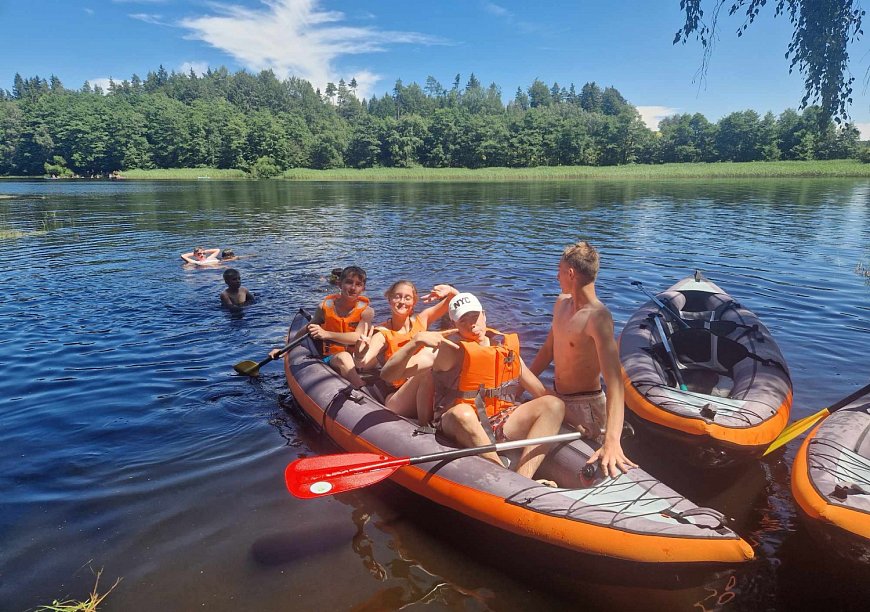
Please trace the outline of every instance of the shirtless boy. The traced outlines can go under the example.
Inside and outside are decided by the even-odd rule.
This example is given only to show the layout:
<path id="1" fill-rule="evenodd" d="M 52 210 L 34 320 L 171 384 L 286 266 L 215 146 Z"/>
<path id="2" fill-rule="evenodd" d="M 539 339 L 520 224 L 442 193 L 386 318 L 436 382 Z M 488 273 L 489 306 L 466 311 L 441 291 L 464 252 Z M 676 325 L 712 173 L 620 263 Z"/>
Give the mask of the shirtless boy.
<path id="1" fill-rule="evenodd" d="M 554 305 L 552 325 L 546 340 L 531 365 L 531 371 L 538 376 L 554 361 L 555 367 L 555 390 L 565 403 L 566 414 L 565 421 L 583 431 L 585 436 L 602 444 L 589 460 L 590 464 L 600 460 L 603 472 L 613 478 L 637 466 L 624 455 L 620 440 L 624 418 L 624 394 L 612 315 L 606 306 L 597 298 L 594 285 L 599 267 L 598 252 L 584 240 L 564 249 L 557 274 L 561 292 Z M 601 386 L 602 376 L 607 390 L 606 398 Z"/>
<path id="2" fill-rule="evenodd" d="M 255 298 L 253 294 L 241 285 L 241 279 L 239 271 L 233 268 L 227 268 L 222 275 L 227 287 L 220 295 L 220 299 L 223 306 L 235 310 L 253 302 Z"/>

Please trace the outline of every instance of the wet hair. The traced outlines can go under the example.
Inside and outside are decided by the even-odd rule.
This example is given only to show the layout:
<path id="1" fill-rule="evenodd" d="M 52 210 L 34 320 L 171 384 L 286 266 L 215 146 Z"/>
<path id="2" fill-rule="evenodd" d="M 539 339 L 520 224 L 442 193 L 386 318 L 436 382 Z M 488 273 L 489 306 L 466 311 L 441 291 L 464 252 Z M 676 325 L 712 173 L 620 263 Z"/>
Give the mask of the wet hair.
<path id="1" fill-rule="evenodd" d="M 231 249 L 224 249 L 221 253 L 221 257 L 224 258 L 228 258 L 235 257 L 235 252 Z"/>
<path id="2" fill-rule="evenodd" d="M 586 241 L 580 241 L 565 248 L 562 254 L 562 258 L 571 268 L 575 270 L 586 283 L 590 283 L 595 281 L 599 268 L 599 256 L 597 250 Z"/>
<path id="3" fill-rule="evenodd" d="M 197 247 L 194 247 L 192 252 L 195 254 L 198 252 L 204 252 L 204 248 L 200 246 L 195 246 Z"/>
<path id="4" fill-rule="evenodd" d="M 392 284 L 384 293 L 385 299 L 390 300 L 392 296 L 400 285 L 408 285 L 411 289 L 414 297 L 414 301 L 417 302 L 418 300 L 418 293 L 416 288 L 413 282 L 404 279 L 400 279 Z"/>
<path id="5" fill-rule="evenodd" d="M 358 276 L 364 285 L 367 280 L 367 276 L 365 271 L 361 268 L 357 266 L 349 266 L 342 269 L 339 282 L 343 282 L 347 278 L 354 276 Z"/>
<path id="6" fill-rule="evenodd" d="M 227 268 L 223 273 L 223 278 L 225 282 L 230 276 L 237 276 L 240 278 L 240 271 L 234 268 Z"/>

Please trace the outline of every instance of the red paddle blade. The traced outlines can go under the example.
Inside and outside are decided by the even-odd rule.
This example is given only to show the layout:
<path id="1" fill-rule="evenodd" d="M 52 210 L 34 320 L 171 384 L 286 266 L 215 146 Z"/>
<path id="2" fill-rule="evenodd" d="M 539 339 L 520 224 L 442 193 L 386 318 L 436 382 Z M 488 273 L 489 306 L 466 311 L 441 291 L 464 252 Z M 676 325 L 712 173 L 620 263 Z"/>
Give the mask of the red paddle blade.
<path id="1" fill-rule="evenodd" d="M 285 470 L 285 481 L 288 491 L 296 497 L 307 499 L 331 495 L 360 488 L 374 484 L 387 478 L 401 466 L 409 464 L 410 458 L 398 459 L 387 456 L 368 453 L 347 453 L 298 459 L 290 463 Z"/>

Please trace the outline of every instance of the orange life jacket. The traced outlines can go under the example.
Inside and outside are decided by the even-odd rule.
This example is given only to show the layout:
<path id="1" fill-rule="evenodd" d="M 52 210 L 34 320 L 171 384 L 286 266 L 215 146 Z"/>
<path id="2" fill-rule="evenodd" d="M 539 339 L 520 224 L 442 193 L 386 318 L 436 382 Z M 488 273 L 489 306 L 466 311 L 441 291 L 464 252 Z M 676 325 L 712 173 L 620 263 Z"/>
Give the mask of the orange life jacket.
<path id="1" fill-rule="evenodd" d="M 486 329 L 492 345 L 482 346 L 476 342 L 460 340 L 459 344 L 463 352 L 461 367 L 452 389 L 438 389 L 444 379 L 436 374 L 436 403 L 445 409 L 457 403 L 464 403 L 475 406 L 477 395 L 482 395 L 487 417 L 491 417 L 514 404 L 514 397 L 521 373 L 519 340 L 517 334 L 511 333 L 505 334 L 493 329 Z M 496 343 L 498 337 L 502 339 L 500 343 Z"/>
<path id="2" fill-rule="evenodd" d="M 335 301 L 340 297 L 340 293 L 326 296 L 320 306 L 324 316 L 324 322 L 321 326 L 324 330 L 339 333 L 352 332 L 356 330 L 363 313 L 369 305 L 369 299 L 364 296 L 359 296 L 355 305 L 347 315 L 340 316 L 335 307 Z M 347 350 L 347 346 L 327 340 L 323 340 L 322 355 L 333 355 Z"/>
<path id="3" fill-rule="evenodd" d="M 410 329 L 406 332 L 395 331 L 388 328 L 389 322 L 377 327 L 376 330 L 385 336 L 384 359 L 385 362 L 396 352 L 403 346 L 408 343 L 415 334 L 422 331 L 426 331 L 426 329 L 418 317 L 414 316 L 411 321 Z M 396 388 L 401 387 L 407 379 L 402 379 L 389 383 Z"/>

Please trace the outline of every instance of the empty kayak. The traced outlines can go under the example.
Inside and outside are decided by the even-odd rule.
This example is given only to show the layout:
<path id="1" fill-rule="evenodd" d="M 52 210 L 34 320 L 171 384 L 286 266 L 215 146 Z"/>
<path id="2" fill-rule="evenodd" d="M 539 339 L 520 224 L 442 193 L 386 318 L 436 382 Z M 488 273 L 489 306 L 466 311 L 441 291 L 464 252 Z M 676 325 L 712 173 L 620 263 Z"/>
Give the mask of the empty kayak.
<path id="1" fill-rule="evenodd" d="M 870 564 L 870 392 L 862 398 L 828 416 L 808 434 L 797 454 L 793 465 L 791 483 L 793 496 L 811 534 L 833 553 L 854 561 Z"/>
<path id="2" fill-rule="evenodd" d="M 727 526 L 725 516 L 713 509 L 699 507 L 639 468 L 612 480 L 602 476 L 584 477 L 583 468 L 594 449 L 583 440 L 553 444 L 537 477 L 555 480 L 561 488 L 547 487 L 478 456 L 400 467 L 390 478 L 397 484 L 429 500 L 511 534 L 577 553 L 641 563 L 689 564 L 693 566 L 740 563 L 754 558 L 752 548 Z M 347 452 L 375 453 L 397 457 L 427 455 L 456 449 L 449 440 L 387 410 L 370 396 L 355 389 L 324 364 L 312 341 L 307 339 L 284 356 L 285 373 L 290 390 L 303 412 L 318 429 Z M 291 336 L 304 324 L 302 317 L 297 317 L 290 329 Z"/>
<path id="3" fill-rule="evenodd" d="M 787 424 L 792 398 L 792 385 L 785 359 L 769 331 L 754 313 L 742 306 L 719 287 L 696 272 L 645 303 L 628 321 L 618 340 L 626 404 L 638 423 L 657 440 L 667 442 L 672 450 L 695 465 L 703 467 L 721 467 L 759 457 Z"/>

